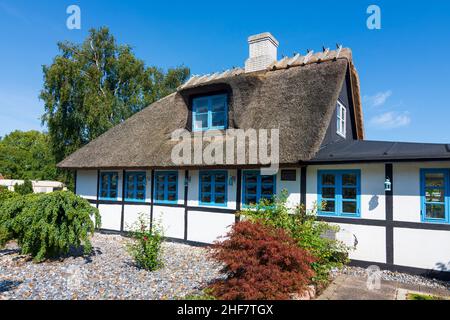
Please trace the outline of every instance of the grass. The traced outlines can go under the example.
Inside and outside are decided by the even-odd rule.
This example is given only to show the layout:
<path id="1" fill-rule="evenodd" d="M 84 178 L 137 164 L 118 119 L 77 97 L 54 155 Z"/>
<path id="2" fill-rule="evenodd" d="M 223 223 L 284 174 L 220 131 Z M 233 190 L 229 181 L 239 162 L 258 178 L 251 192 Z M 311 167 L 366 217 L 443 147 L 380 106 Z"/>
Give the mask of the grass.
<path id="1" fill-rule="evenodd" d="M 408 293 L 407 296 L 407 300 L 445 300 L 444 298 L 436 296 L 423 294 L 413 293 Z"/>

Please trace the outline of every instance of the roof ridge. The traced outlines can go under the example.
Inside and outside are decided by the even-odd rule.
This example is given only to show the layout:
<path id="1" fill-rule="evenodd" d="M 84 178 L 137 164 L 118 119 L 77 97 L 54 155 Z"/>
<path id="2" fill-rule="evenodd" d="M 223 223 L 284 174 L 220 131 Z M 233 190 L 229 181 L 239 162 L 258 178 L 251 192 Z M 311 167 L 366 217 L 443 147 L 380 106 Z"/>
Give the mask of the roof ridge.
<path id="1" fill-rule="evenodd" d="M 343 48 L 340 44 L 335 50 L 331 50 L 328 48 L 324 48 L 322 52 L 314 53 L 314 50 L 308 51 L 306 55 L 302 55 L 298 53 L 294 53 L 293 57 L 285 56 L 274 62 L 265 69 L 253 72 L 252 73 L 268 72 L 296 67 L 303 67 L 309 65 L 344 59 L 351 62 L 351 48 Z M 176 89 L 179 91 L 191 87 L 192 87 L 212 81 L 239 75 L 245 72 L 243 67 L 234 68 L 228 69 L 222 72 L 209 73 L 204 75 L 200 75 L 194 74 L 183 84 Z"/>

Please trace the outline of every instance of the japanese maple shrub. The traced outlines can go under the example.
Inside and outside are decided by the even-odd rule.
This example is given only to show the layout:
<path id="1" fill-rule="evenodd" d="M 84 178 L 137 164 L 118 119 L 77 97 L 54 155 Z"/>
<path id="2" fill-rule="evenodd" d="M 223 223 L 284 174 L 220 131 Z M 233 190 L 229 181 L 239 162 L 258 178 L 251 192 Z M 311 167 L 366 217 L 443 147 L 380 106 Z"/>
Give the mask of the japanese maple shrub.
<path id="1" fill-rule="evenodd" d="M 309 283 L 314 274 L 310 264 L 315 260 L 307 251 L 299 247 L 296 242 L 282 229 L 265 225 L 259 222 L 244 221 L 236 223 L 228 234 L 224 241 L 215 243 L 211 254 L 213 258 L 223 263 L 224 267 L 222 271 L 228 278 L 213 283 L 210 288 L 213 295 L 219 299 L 232 300 L 256 300 L 289 299 L 291 294 L 302 292 Z"/>
<path id="2" fill-rule="evenodd" d="M 317 221 L 317 206 L 308 211 L 301 205 L 294 207 L 287 206 L 287 192 L 283 191 L 279 196 L 275 196 L 272 201 L 264 200 L 259 203 L 240 212 L 241 218 L 262 223 L 262 224 L 285 230 L 289 236 L 296 240 L 298 245 L 312 254 L 316 258 L 312 263 L 312 267 L 315 272 L 314 281 L 316 285 L 323 286 L 329 282 L 329 274 L 332 269 L 343 267 L 348 261 L 348 252 L 351 249 L 341 242 L 326 235 L 335 233 L 339 231 L 339 227 L 322 221 Z"/>

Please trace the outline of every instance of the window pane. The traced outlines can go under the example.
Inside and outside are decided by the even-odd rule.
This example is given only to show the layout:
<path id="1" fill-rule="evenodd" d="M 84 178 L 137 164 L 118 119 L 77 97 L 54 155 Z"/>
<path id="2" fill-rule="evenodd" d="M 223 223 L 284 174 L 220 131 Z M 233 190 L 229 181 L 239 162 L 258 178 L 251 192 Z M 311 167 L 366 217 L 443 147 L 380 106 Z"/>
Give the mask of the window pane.
<path id="1" fill-rule="evenodd" d="M 225 124 L 225 113 L 221 112 L 217 113 L 217 112 L 213 113 L 212 114 L 212 126 L 215 127 L 223 127 Z"/>
<path id="2" fill-rule="evenodd" d="M 111 190 L 110 193 L 109 197 L 112 198 L 117 198 L 117 191 L 115 190 Z"/>
<path id="3" fill-rule="evenodd" d="M 196 99 L 194 102 L 194 108 L 196 113 L 207 113 L 208 111 L 208 99 Z"/>
<path id="4" fill-rule="evenodd" d="M 217 98 L 212 98 L 212 112 L 224 112 L 226 109 L 226 99 L 223 97 L 215 97 Z"/>
<path id="5" fill-rule="evenodd" d="M 164 192 L 164 184 L 162 183 L 157 183 L 157 184 L 156 188 L 157 192 Z"/>
<path id="6" fill-rule="evenodd" d="M 211 182 L 211 175 L 207 174 L 203 174 L 202 176 L 201 174 L 201 182 Z"/>
<path id="7" fill-rule="evenodd" d="M 226 181 L 226 174 L 216 174 L 215 177 L 215 182 L 218 183 L 225 183 Z"/>
<path id="8" fill-rule="evenodd" d="M 426 186 L 428 186 L 433 187 L 431 186 L 438 187 L 444 187 L 445 184 L 444 173 L 427 173 L 426 175 L 425 173 Z"/>
<path id="9" fill-rule="evenodd" d="M 177 185 L 174 183 L 169 183 L 168 186 L 168 191 L 175 192 L 177 189 Z"/>
<path id="10" fill-rule="evenodd" d="M 225 196 L 223 195 L 216 195 L 215 198 L 215 203 L 220 204 L 224 204 L 225 202 Z"/>
<path id="11" fill-rule="evenodd" d="M 344 201 L 343 204 L 343 212 L 345 213 L 349 213 L 356 214 L 357 212 L 357 203 L 355 202 L 350 202 Z"/>
<path id="12" fill-rule="evenodd" d="M 163 201 L 164 199 L 164 191 L 162 191 L 158 190 L 156 196 L 156 200 Z"/>
<path id="13" fill-rule="evenodd" d="M 205 128 L 209 127 L 208 126 L 208 114 L 196 114 L 194 121 L 194 127 L 198 129 Z"/>
<path id="14" fill-rule="evenodd" d="M 212 202 L 211 201 L 211 195 L 208 193 L 202 193 L 201 200 L 201 202 L 208 203 Z"/>
<path id="15" fill-rule="evenodd" d="M 247 185 L 246 188 L 246 193 L 251 194 L 256 194 L 257 192 L 257 185 L 255 184 L 250 184 L 252 185 Z"/>
<path id="16" fill-rule="evenodd" d="M 274 195 L 273 194 L 273 185 L 263 185 L 261 189 L 261 195 L 268 196 Z"/>
<path id="17" fill-rule="evenodd" d="M 324 204 L 322 211 L 327 212 L 335 212 L 335 201 L 329 200 L 327 200 Z"/>
<path id="18" fill-rule="evenodd" d="M 334 199 L 335 197 L 335 188 L 322 188 L 322 198 L 329 199 Z"/>
<path id="19" fill-rule="evenodd" d="M 272 183 L 273 185 L 274 180 L 274 176 L 261 176 L 261 182 L 264 184 L 268 183 Z"/>
<path id="20" fill-rule="evenodd" d="M 169 174 L 168 177 L 168 182 L 176 182 L 177 180 L 177 175 L 175 174 Z"/>
<path id="21" fill-rule="evenodd" d="M 210 193 L 211 191 L 211 185 L 208 183 L 203 183 L 201 187 L 201 191 L 202 193 L 205 192 Z"/>
<path id="22" fill-rule="evenodd" d="M 357 175 L 355 174 L 344 174 L 342 177 L 342 184 L 345 186 L 356 186 L 357 184 Z"/>
<path id="23" fill-rule="evenodd" d="M 107 195 L 107 190 L 106 189 L 102 189 L 100 197 L 105 198 L 109 195 Z"/>
<path id="24" fill-rule="evenodd" d="M 335 185 L 335 175 L 331 174 L 323 174 L 322 177 L 322 185 Z"/>
<path id="25" fill-rule="evenodd" d="M 445 205 L 437 204 L 426 204 L 426 216 L 427 218 L 436 219 L 445 219 Z"/>
<path id="26" fill-rule="evenodd" d="M 138 191 L 137 194 L 136 198 L 139 200 L 143 200 L 145 199 L 145 195 L 144 191 Z"/>
<path id="27" fill-rule="evenodd" d="M 135 198 L 134 197 L 134 194 L 132 190 L 128 190 L 126 194 L 126 198 L 131 199 Z"/>
<path id="28" fill-rule="evenodd" d="M 138 175 L 137 178 L 137 183 L 140 184 L 145 184 L 145 175 Z"/>
<path id="29" fill-rule="evenodd" d="M 220 193 L 224 194 L 226 190 L 225 185 L 226 184 L 216 184 L 215 187 L 215 191 L 216 193 Z"/>
<path id="30" fill-rule="evenodd" d="M 349 199 L 356 200 L 357 198 L 357 192 L 356 188 L 343 188 L 343 199 Z"/>
<path id="31" fill-rule="evenodd" d="M 168 201 L 176 201 L 176 193 L 168 193 Z"/>
<path id="32" fill-rule="evenodd" d="M 256 183 L 257 181 L 257 176 L 255 175 L 246 175 L 245 178 L 246 183 Z"/>
<path id="33" fill-rule="evenodd" d="M 165 179 L 164 175 L 158 175 L 156 178 L 157 183 L 164 183 Z"/>
<path id="34" fill-rule="evenodd" d="M 445 197 L 444 193 L 444 189 L 438 189 L 427 188 L 426 191 L 426 202 L 444 202 Z"/>

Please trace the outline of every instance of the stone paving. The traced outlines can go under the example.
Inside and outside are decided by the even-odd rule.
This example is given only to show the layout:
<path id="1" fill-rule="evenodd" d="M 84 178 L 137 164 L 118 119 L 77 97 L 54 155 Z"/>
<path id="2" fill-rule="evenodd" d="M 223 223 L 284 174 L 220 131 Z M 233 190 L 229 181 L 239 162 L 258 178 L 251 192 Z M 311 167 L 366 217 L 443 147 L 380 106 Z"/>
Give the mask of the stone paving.
<path id="1" fill-rule="evenodd" d="M 381 280 L 381 284 L 379 289 L 369 290 L 367 286 L 367 278 L 350 275 L 338 275 L 335 279 L 317 299 L 318 300 L 395 300 L 399 299 L 398 293 L 405 290 L 427 294 L 443 296 L 450 296 L 450 290 L 441 288 L 429 288 L 431 287 L 415 284 L 409 284 L 393 281 Z"/>

